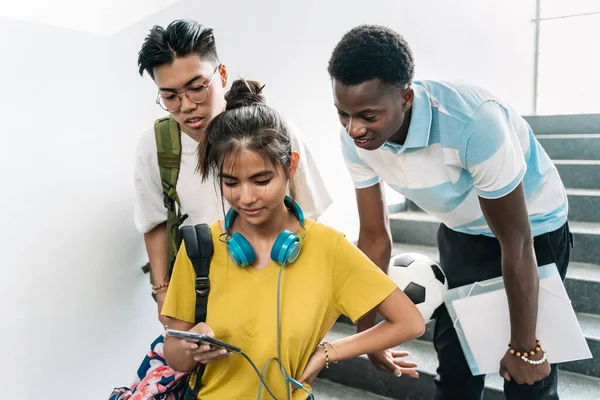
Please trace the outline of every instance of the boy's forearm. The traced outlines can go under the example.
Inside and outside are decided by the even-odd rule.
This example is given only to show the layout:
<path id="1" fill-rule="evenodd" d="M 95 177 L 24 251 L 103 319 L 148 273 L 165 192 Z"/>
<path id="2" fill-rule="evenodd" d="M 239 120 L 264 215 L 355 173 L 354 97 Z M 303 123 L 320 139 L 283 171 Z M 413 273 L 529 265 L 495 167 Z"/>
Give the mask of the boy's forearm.
<path id="1" fill-rule="evenodd" d="M 528 349 L 535 347 L 537 315 L 538 311 L 539 279 L 536 260 L 531 242 L 528 242 L 523 249 L 521 254 L 503 254 L 502 261 L 502 271 L 507 295 L 511 325 L 511 345 L 517 349 Z"/>
<path id="2" fill-rule="evenodd" d="M 157 226 L 150 231 L 144 234 L 144 239 L 149 260 L 153 283 L 158 284 L 163 282 L 168 278 L 167 261 L 167 237 L 166 222 Z"/>
<path id="3" fill-rule="evenodd" d="M 378 237 L 373 237 L 367 234 L 361 233 L 358 240 L 357 247 L 382 270 L 387 274 L 392 246 L 391 238 L 383 234 Z M 364 315 L 357 323 L 357 331 L 360 332 L 367 330 L 375 325 L 377 310 L 373 309 Z"/>

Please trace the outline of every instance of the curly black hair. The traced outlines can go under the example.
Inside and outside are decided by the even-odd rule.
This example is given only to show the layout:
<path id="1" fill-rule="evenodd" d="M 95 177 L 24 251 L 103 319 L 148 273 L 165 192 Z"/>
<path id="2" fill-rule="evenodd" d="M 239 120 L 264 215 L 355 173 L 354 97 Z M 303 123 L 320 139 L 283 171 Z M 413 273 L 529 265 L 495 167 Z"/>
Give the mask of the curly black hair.
<path id="1" fill-rule="evenodd" d="M 330 77 L 346 85 L 355 85 L 373 79 L 379 78 L 382 82 L 396 86 L 406 87 L 412 82 L 414 71 L 414 62 L 412 52 L 407 42 L 400 34 L 389 28 L 377 25 L 361 25 L 354 28 L 345 34 L 335 48 L 329 61 L 328 70 Z"/>

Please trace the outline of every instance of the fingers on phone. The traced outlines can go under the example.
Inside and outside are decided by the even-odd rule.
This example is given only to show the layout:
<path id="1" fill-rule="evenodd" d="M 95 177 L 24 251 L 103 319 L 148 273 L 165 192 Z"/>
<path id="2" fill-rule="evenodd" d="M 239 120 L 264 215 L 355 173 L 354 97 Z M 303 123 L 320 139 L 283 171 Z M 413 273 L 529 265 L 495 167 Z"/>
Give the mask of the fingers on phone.
<path id="1" fill-rule="evenodd" d="M 212 350 L 207 352 L 199 353 L 195 354 L 193 357 L 195 361 L 205 364 L 228 357 L 230 353 L 223 349 L 218 349 L 216 350 Z"/>
<path id="2" fill-rule="evenodd" d="M 196 326 L 200 329 L 198 329 L 199 332 L 206 335 L 210 337 L 214 337 L 214 333 L 210 327 L 205 323 L 201 323 Z"/>

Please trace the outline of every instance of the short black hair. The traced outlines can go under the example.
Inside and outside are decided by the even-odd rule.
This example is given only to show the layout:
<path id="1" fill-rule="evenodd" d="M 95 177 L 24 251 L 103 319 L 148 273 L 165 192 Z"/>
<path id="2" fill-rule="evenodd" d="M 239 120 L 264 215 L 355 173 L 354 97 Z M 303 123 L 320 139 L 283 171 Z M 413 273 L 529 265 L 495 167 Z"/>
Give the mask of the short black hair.
<path id="1" fill-rule="evenodd" d="M 385 83 L 397 86 L 407 87 L 412 81 L 414 74 L 414 62 L 412 52 L 406 40 L 397 32 L 387 27 L 376 25 L 360 25 L 347 32 L 333 50 L 328 66 L 328 71 L 331 78 L 345 85 L 356 85 L 366 81 L 378 78 Z"/>
<path id="2" fill-rule="evenodd" d="M 160 26 L 156 25 L 151 29 L 148 35 L 145 39 L 141 49 L 138 54 L 138 68 L 141 76 L 145 70 L 154 80 L 153 68 L 166 64 L 171 64 L 176 58 L 196 54 L 202 58 L 218 63 L 218 58 L 215 40 L 213 34 L 213 30 L 193 20 L 185 19 L 172 21 L 165 29 Z"/>

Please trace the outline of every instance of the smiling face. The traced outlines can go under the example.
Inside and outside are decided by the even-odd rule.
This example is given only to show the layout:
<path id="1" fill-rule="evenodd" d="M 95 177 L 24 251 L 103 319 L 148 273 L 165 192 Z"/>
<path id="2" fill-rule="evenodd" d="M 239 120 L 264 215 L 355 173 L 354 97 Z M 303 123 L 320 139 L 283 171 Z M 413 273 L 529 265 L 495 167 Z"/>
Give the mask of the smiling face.
<path id="1" fill-rule="evenodd" d="M 354 142 L 356 146 L 368 150 L 375 150 L 382 146 L 387 140 L 403 144 L 407 134 L 410 121 L 410 110 L 414 96 L 412 88 L 402 89 L 383 83 L 378 79 L 369 80 L 356 85 L 346 85 L 333 79 L 332 81 L 334 100 L 340 121 Z"/>
<path id="2" fill-rule="evenodd" d="M 278 163 L 273 163 L 267 156 L 251 150 L 242 148 L 238 151 L 231 152 L 225 156 L 220 177 L 223 196 L 232 207 L 247 224 L 254 226 L 263 226 L 276 219 L 277 214 L 285 212 L 284 201 L 287 192 L 288 182 L 295 175 L 299 158 L 298 153 L 292 151 L 290 166 L 288 168 Z"/>
<path id="3" fill-rule="evenodd" d="M 198 54 L 192 54 L 187 56 L 175 58 L 171 64 L 164 64 L 154 68 L 153 73 L 155 82 L 159 90 L 159 95 L 168 101 L 177 102 L 177 95 L 180 100 L 180 108 L 170 111 L 170 115 L 177 121 L 182 131 L 197 140 L 204 134 L 207 125 L 215 116 L 222 112 L 225 106 L 224 93 L 227 80 L 227 72 L 224 65 L 217 66 L 216 62 L 202 60 Z M 186 89 L 192 96 L 201 92 L 206 93 L 205 100 L 198 104 L 193 101 L 183 92 Z"/>

